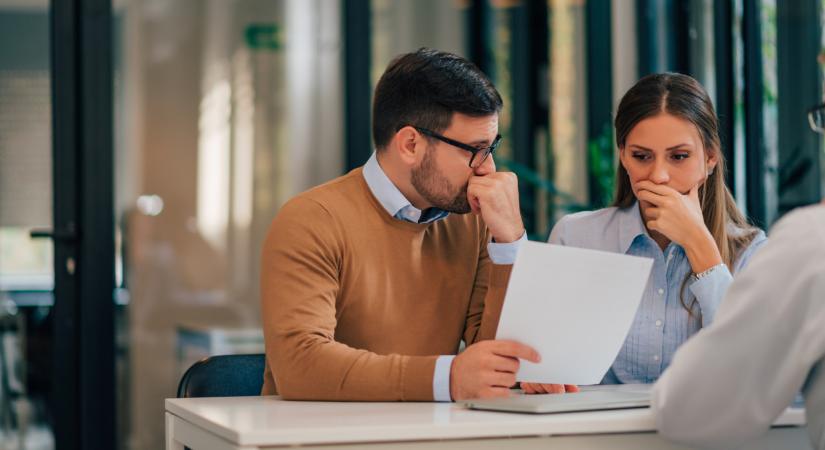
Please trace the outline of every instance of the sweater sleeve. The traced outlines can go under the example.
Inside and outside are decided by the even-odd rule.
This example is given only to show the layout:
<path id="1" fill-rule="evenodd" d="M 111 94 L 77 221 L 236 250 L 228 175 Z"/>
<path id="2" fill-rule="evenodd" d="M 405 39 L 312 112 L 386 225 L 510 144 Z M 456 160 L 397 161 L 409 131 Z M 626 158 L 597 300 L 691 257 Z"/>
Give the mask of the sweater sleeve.
<path id="1" fill-rule="evenodd" d="M 474 287 L 470 304 L 464 336 L 465 343 L 469 345 L 482 340 L 495 339 L 496 331 L 502 308 L 507 286 L 512 268 L 512 264 L 494 264 L 488 254 L 487 244 L 490 240 L 489 232 L 485 232 L 485 238 L 481 244 Z"/>
<path id="2" fill-rule="evenodd" d="M 433 378 L 436 356 L 379 355 L 362 349 L 356 349 L 335 341 L 336 317 L 336 300 L 340 286 L 339 279 L 344 247 L 343 235 L 334 218 L 322 205 L 311 199 L 299 197 L 284 205 L 270 227 L 262 252 L 261 284 L 262 321 L 265 341 L 267 365 L 275 380 L 264 380 L 266 386 L 274 381 L 280 394 L 284 399 L 378 401 L 410 400 L 429 401 L 433 399 Z"/>

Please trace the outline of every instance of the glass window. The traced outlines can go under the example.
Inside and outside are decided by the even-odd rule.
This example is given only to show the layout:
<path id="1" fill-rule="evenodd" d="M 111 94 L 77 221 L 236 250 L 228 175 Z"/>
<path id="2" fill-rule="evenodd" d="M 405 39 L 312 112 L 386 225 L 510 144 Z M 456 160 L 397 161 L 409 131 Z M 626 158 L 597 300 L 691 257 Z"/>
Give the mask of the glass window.
<path id="1" fill-rule="evenodd" d="M 549 70 L 550 120 L 550 142 L 553 170 L 551 178 L 562 195 L 557 196 L 558 214 L 563 215 L 575 209 L 575 204 L 588 205 L 590 200 L 588 174 L 588 165 L 587 86 L 585 14 L 586 10 L 585 3 L 577 0 L 556 0 L 550 3 L 549 18 L 550 66 Z"/>
<path id="2" fill-rule="evenodd" d="M 47 2 L 36 1 L 0 2 L 0 381 L 0 411 L 4 418 L 0 432 L 1 440 L 11 448 L 53 448 L 54 444 L 49 421 L 51 370 L 51 314 L 53 281 L 53 248 L 50 240 L 32 240 L 28 235 L 32 228 L 52 228 L 52 160 L 49 13 Z"/>
<path id="3" fill-rule="evenodd" d="M 119 441 L 132 449 L 156 449 L 164 446 L 163 398 L 174 397 L 181 374 L 195 361 L 208 355 L 264 352 L 260 323 L 259 260 L 264 236 L 279 207 L 295 194 L 340 175 L 343 170 L 341 4 L 324 0 L 243 0 L 235 1 L 167 0 L 118 2 L 115 12 L 115 194 L 122 261 L 121 306 L 118 310 L 118 381 Z"/>

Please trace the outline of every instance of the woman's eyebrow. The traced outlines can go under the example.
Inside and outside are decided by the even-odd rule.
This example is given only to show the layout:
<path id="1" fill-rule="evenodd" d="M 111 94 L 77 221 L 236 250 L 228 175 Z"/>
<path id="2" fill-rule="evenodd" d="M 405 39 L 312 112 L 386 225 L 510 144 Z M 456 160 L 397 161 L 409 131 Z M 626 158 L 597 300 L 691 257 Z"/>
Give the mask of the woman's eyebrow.
<path id="1" fill-rule="evenodd" d="M 667 148 L 666 151 L 670 151 L 685 148 L 692 149 L 694 145 L 687 143 L 682 143 Z M 629 147 L 633 147 L 641 150 L 654 152 L 652 151 L 654 150 L 635 144 L 630 144 Z"/>

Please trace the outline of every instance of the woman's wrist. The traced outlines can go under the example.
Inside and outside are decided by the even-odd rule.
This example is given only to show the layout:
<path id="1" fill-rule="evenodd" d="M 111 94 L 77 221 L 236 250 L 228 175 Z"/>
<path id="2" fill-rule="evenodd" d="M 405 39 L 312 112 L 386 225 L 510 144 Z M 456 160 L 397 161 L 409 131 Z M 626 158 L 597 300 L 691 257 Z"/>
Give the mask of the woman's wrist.
<path id="1" fill-rule="evenodd" d="M 705 229 L 689 242 L 684 247 L 686 255 L 691 265 L 693 273 L 700 273 L 720 264 L 723 262 L 717 245 L 710 232 Z"/>

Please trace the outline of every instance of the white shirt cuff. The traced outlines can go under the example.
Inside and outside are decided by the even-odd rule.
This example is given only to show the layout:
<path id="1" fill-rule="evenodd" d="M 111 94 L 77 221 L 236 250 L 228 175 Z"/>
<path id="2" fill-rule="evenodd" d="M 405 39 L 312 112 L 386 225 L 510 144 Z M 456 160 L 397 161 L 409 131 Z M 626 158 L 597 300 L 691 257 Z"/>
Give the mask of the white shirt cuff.
<path id="1" fill-rule="evenodd" d="M 518 251 L 522 243 L 528 240 L 526 230 L 520 239 L 510 243 L 500 243 L 490 242 L 487 247 L 488 253 L 493 264 L 502 265 L 510 265 L 514 264 Z"/>
<path id="2" fill-rule="evenodd" d="M 450 373 L 451 365 L 455 355 L 442 355 L 437 358 L 433 378 L 433 396 L 435 401 L 440 402 L 448 402 L 452 401 L 450 390 Z"/>

